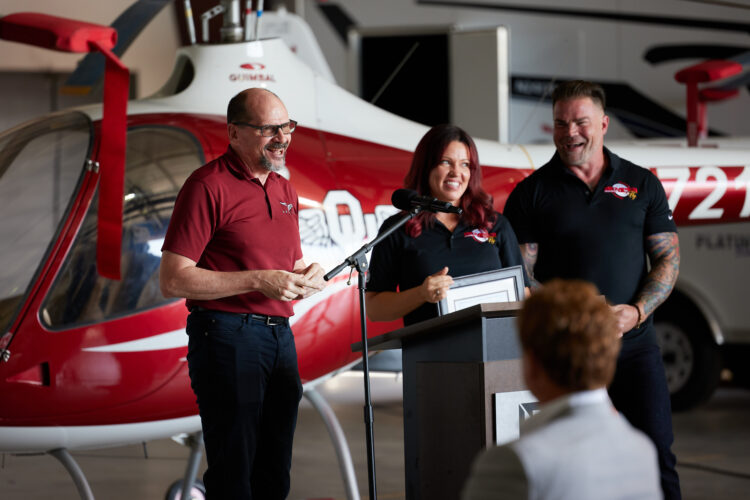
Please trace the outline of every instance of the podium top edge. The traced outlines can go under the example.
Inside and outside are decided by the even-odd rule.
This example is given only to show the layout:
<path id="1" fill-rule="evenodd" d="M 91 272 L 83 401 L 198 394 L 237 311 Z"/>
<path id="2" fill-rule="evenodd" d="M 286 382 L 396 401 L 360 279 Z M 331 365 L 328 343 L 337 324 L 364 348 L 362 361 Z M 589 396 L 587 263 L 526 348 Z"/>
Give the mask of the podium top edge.
<path id="1" fill-rule="evenodd" d="M 522 307 L 522 302 L 504 302 L 479 304 L 441 316 L 433 318 L 368 339 L 368 350 L 379 350 L 398 349 L 402 347 L 402 339 L 420 335 L 434 330 L 438 328 L 443 328 L 475 319 L 488 318 L 511 317 L 516 316 Z M 364 344 L 360 341 L 350 345 L 353 352 L 361 352 Z"/>

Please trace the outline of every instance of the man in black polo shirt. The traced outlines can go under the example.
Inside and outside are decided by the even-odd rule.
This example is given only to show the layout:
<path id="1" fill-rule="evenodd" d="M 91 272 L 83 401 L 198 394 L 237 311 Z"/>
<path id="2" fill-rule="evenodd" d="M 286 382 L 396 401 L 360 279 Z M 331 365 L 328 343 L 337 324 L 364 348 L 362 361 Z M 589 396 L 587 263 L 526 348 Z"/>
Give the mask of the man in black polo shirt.
<path id="1" fill-rule="evenodd" d="M 670 450 L 673 439 L 670 402 L 662 362 L 653 327 L 652 313 L 669 295 L 677 278 L 679 265 L 679 245 L 675 226 L 661 182 L 650 172 L 615 155 L 602 145 L 610 121 L 604 112 L 604 93 L 600 86 L 589 82 L 575 81 L 561 84 L 553 91 L 554 140 L 557 151 L 550 161 L 517 185 L 508 200 L 504 212 L 516 232 L 527 273 L 532 282 L 532 289 L 553 278 L 584 279 L 594 283 L 608 300 L 616 316 L 622 337 L 622 348 L 609 394 L 616 408 L 623 413 L 633 426 L 649 435 L 658 449 L 662 488 L 666 499 L 681 498 L 674 456 Z M 652 269 L 647 272 L 646 253 Z"/>

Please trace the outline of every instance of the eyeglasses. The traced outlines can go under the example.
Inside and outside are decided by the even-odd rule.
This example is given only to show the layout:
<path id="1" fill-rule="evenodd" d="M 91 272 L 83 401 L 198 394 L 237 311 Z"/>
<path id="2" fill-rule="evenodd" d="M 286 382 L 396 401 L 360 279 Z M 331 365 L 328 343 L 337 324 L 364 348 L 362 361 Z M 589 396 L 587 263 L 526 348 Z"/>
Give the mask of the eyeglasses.
<path id="1" fill-rule="evenodd" d="M 262 137 L 272 137 L 278 134 L 279 129 L 285 135 L 291 134 L 296 129 L 297 123 L 294 119 L 279 125 L 266 125 L 258 126 L 246 122 L 238 121 L 231 122 L 235 125 L 245 126 L 260 130 Z"/>

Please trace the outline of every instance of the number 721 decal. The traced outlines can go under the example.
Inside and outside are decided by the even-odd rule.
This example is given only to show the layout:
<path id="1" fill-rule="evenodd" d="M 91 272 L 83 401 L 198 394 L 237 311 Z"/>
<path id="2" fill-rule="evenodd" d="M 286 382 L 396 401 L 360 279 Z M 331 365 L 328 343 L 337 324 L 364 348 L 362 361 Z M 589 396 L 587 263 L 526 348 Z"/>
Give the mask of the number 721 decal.
<path id="1" fill-rule="evenodd" d="M 669 206 L 677 220 L 698 222 L 702 220 L 718 220 L 733 222 L 750 216 L 750 167 L 732 167 L 702 166 L 700 167 L 663 167 L 654 169 L 657 176 L 662 182 L 667 193 Z"/>

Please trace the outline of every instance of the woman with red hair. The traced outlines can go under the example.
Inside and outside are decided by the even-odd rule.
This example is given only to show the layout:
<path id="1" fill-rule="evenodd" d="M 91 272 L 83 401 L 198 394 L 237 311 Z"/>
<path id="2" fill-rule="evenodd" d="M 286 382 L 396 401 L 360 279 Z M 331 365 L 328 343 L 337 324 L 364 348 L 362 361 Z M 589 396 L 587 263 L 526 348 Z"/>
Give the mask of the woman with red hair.
<path id="1" fill-rule="evenodd" d="M 404 187 L 417 191 L 420 195 L 433 197 L 463 209 L 463 214 L 422 212 L 393 233 L 373 250 L 366 296 L 366 307 L 369 319 L 376 321 L 389 321 L 402 318 L 407 325 L 437 316 L 437 305 L 453 282 L 452 276 L 462 276 L 523 264 L 515 235 L 507 219 L 493 209 L 491 196 L 482 189 L 481 172 L 476 147 L 471 137 L 459 127 L 445 124 L 432 127 L 420 141 L 415 151 L 410 169 L 404 180 Z M 383 228 L 392 224 L 401 216 L 397 215 L 385 220 Z"/>

